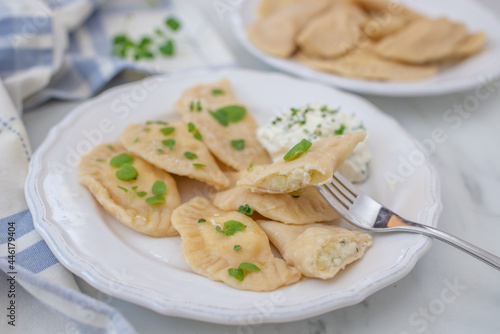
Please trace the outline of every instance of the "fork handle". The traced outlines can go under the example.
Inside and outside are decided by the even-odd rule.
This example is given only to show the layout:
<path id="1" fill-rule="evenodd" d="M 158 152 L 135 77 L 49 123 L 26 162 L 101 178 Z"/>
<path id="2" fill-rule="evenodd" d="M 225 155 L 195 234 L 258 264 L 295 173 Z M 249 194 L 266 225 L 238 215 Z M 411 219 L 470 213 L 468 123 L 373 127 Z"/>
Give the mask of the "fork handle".
<path id="1" fill-rule="evenodd" d="M 452 235 L 432 227 L 408 221 L 399 217 L 394 215 L 392 216 L 387 225 L 393 231 L 400 231 L 411 232 L 425 235 L 440 240 L 453 246 L 467 253 L 488 264 L 498 270 L 500 270 L 500 258 L 474 245 Z"/>

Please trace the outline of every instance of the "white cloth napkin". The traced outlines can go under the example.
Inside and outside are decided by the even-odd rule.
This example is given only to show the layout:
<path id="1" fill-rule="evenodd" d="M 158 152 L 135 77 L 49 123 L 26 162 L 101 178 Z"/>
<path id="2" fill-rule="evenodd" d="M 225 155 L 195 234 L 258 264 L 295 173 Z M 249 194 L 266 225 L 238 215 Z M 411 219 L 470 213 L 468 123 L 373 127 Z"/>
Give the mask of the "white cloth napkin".
<path id="1" fill-rule="evenodd" d="M 201 14 L 186 0 L 153 0 L 147 1 L 125 0 L 0 0 L 0 180 L 2 197 L 0 203 L 0 301 L 0 333 L 134 333 L 135 331 L 121 314 L 109 306 L 80 293 L 71 273 L 60 264 L 33 226 L 33 220 L 24 198 L 24 185 L 31 153 L 28 140 L 21 117 L 23 108 L 36 106 L 51 98 L 80 99 L 91 97 L 122 69 L 133 69 L 154 73 L 167 73 L 205 68 L 217 68 L 237 66 L 233 57 Z M 150 35 L 158 28 L 165 30 L 165 18 L 174 16 L 181 24 L 179 31 L 166 32 L 175 42 L 175 54 L 171 57 L 156 56 L 152 59 L 135 60 L 112 57 L 113 37 L 118 34 L 124 34 L 137 41 L 146 35 Z"/>

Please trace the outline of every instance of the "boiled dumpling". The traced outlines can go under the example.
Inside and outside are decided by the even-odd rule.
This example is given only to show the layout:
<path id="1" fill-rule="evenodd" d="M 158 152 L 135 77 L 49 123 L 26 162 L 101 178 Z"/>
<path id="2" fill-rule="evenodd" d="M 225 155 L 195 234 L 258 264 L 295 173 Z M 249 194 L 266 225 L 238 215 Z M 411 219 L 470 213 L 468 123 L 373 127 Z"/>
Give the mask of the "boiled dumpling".
<path id="1" fill-rule="evenodd" d="M 130 124 L 121 135 L 120 139 L 124 146 L 131 152 L 141 157 L 152 164 L 173 174 L 181 175 L 196 179 L 207 183 L 218 188 L 223 188 L 229 186 L 229 181 L 219 168 L 216 162 L 203 142 L 196 139 L 193 133 L 189 131 L 188 124 L 180 122 L 181 123 L 163 124 L 158 124 L 154 123 L 145 125 L 141 124 Z"/>
<path id="2" fill-rule="evenodd" d="M 205 198 L 197 197 L 177 208 L 172 215 L 173 224 L 180 233 L 182 240 L 181 246 L 184 257 L 193 270 L 199 274 L 215 281 L 220 281 L 232 287 L 243 290 L 260 291 L 272 291 L 282 286 L 294 283 L 300 279 L 301 275 L 297 269 L 287 265 L 284 260 L 275 258 L 271 250 L 268 238 L 259 226 L 249 217 L 238 212 L 227 212 L 216 208 Z"/>
<path id="3" fill-rule="evenodd" d="M 127 152 L 120 143 L 98 145 L 81 159 L 78 172 L 79 182 L 87 187 L 104 209 L 122 223 L 139 232 L 155 237 L 161 237 L 179 235 L 171 223 L 171 215 L 173 210 L 182 203 L 173 177 L 166 172 L 157 168 L 138 157 Z"/>
<path id="4" fill-rule="evenodd" d="M 314 187 L 308 187 L 303 190 L 296 193 L 288 194 L 269 194 L 265 193 L 261 194 L 255 193 L 248 189 L 237 187 L 216 193 L 213 199 L 214 205 L 224 210 L 229 211 L 238 210 L 240 206 L 248 205 L 255 211 L 267 218 L 289 224 L 297 225 L 334 220 L 339 217 L 337 213 L 323 198 Z"/>
<path id="5" fill-rule="evenodd" d="M 287 262 L 300 270 L 302 274 L 308 277 L 327 279 L 334 277 L 337 273 L 347 265 L 361 258 L 372 243 L 372 238 L 369 234 L 358 231 L 352 231 L 342 228 L 324 224 L 316 224 L 296 226 L 286 225 L 278 222 L 268 221 L 258 221 L 259 225 L 266 233 L 271 241 L 281 253 L 283 257 Z"/>
<path id="6" fill-rule="evenodd" d="M 269 193 L 291 193 L 307 186 L 324 184 L 331 181 L 333 174 L 345 160 L 354 149 L 358 143 L 364 140 L 365 136 L 365 132 L 359 131 L 357 132 L 331 137 L 314 142 L 307 152 L 295 160 L 290 161 L 280 160 L 269 165 L 255 166 L 251 172 L 244 176 L 237 182 L 237 186 L 244 187 L 256 192 Z"/>
<path id="7" fill-rule="evenodd" d="M 248 31 L 248 36 L 252 43 L 263 51 L 273 56 L 286 58 L 293 54 L 297 47 L 296 41 L 296 37 L 302 28 L 316 15 L 320 13 L 327 8 L 331 3 L 327 0 L 311 0 L 293 3 L 283 8 L 264 18 L 258 19 L 249 26 Z"/>
<path id="8" fill-rule="evenodd" d="M 250 113 L 246 109 L 235 97 L 230 84 L 228 80 L 224 79 L 216 83 L 196 86 L 185 90 L 175 106 L 177 111 L 181 114 L 185 122 L 191 123 L 202 137 L 203 141 L 214 155 L 223 163 L 237 170 L 242 170 L 248 168 L 250 164 L 265 164 L 270 162 L 270 158 L 265 150 L 256 139 L 255 131 L 257 128 L 257 124 Z"/>

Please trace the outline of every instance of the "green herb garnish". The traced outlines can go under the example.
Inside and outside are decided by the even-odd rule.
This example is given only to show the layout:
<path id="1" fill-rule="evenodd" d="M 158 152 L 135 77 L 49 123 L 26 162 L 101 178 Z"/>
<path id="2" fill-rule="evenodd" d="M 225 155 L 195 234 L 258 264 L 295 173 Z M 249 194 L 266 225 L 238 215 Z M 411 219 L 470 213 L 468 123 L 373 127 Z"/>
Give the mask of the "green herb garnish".
<path id="1" fill-rule="evenodd" d="M 176 31 L 180 28 L 180 23 L 177 19 L 173 17 L 166 18 L 165 25 L 171 29 L 171 30 Z"/>
<path id="2" fill-rule="evenodd" d="M 174 41 L 171 39 L 167 39 L 163 44 L 159 46 L 159 50 L 161 53 L 162 54 L 166 56 L 172 56 L 174 53 L 175 49 L 174 45 Z"/>
<path id="3" fill-rule="evenodd" d="M 185 153 L 184 151 L 184 155 L 187 159 L 192 160 L 197 159 L 198 157 L 197 155 L 191 152 L 187 151 Z"/>
<path id="4" fill-rule="evenodd" d="M 199 219 L 197 223 L 201 223 L 206 222 L 206 219 L 200 218 L 202 219 Z"/>
<path id="5" fill-rule="evenodd" d="M 129 163 L 124 163 L 126 164 L 121 165 L 120 169 L 115 174 L 118 179 L 124 181 L 129 181 L 133 180 L 137 178 L 138 174 L 137 170 Z"/>
<path id="6" fill-rule="evenodd" d="M 163 195 L 166 193 L 167 189 L 167 187 L 163 180 L 158 180 L 153 184 L 152 189 L 152 193 L 155 195 Z"/>
<path id="7" fill-rule="evenodd" d="M 219 226 L 216 227 L 216 230 L 220 232 L 224 232 L 225 235 L 228 236 L 234 235 L 236 232 L 244 230 L 247 226 L 245 225 L 240 222 L 233 220 L 229 220 L 224 223 L 224 229 L 223 229 Z"/>
<path id="8" fill-rule="evenodd" d="M 202 109 L 201 102 L 199 101 L 197 101 L 196 108 L 197 111 L 202 111 Z"/>
<path id="9" fill-rule="evenodd" d="M 107 145 L 107 148 L 111 150 L 115 150 L 114 149 L 112 145 Z"/>
<path id="10" fill-rule="evenodd" d="M 250 164 L 247 169 L 247 171 L 252 171 L 253 169 L 253 163 L 250 163 Z"/>
<path id="11" fill-rule="evenodd" d="M 233 250 L 236 251 L 240 250 L 242 247 L 241 245 L 234 245 Z"/>
<path id="12" fill-rule="evenodd" d="M 160 154 L 164 153 L 164 150 L 162 149 L 157 149 L 156 152 Z"/>
<path id="13" fill-rule="evenodd" d="M 150 197 L 146 198 L 145 202 L 151 205 L 157 204 L 161 204 L 165 203 L 165 197 L 162 195 L 157 195 Z"/>
<path id="14" fill-rule="evenodd" d="M 250 263 L 246 263 L 244 262 L 239 264 L 238 268 L 232 268 L 228 269 L 228 273 L 230 276 L 235 278 L 240 281 L 243 281 L 245 274 L 244 270 L 245 271 L 260 271 L 260 268 L 254 264 Z"/>
<path id="15" fill-rule="evenodd" d="M 134 143 L 140 142 L 138 141 L 140 140 L 139 137 L 137 137 L 134 139 Z"/>
<path id="16" fill-rule="evenodd" d="M 216 88 L 211 90 L 213 91 L 211 92 L 213 96 L 223 95 L 226 93 L 221 89 Z"/>
<path id="17" fill-rule="evenodd" d="M 245 141 L 244 139 L 240 139 L 238 140 L 231 140 L 231 145 L 235 150 L 240 151 L 244 149 L 245 145 Z"/>
<path id="18" fill-rule="evenodd" d="M 110 165 L 113 167 L 120 167 L 124 164 L 127 163 L 131 164 L 134 162 L 134 158 L 129 154 L 125 153 L 123 153 L 113 157 L 110 161 Z"/>
<path id="19" fill-rule="evenodd" d="M 165 128 L 161 128 L 160 130 L 164 135 L 168 135 L 172 134 L 175 130 L 175 127 L 163 127 Z"/>
<path id="20" fill-rule="evenodd" d="M 192 165 L 197 168 L 201 168 L 206 167 L 206 165 L 198 163 L 193 163 Z"/>
<path id="21" fill-rule="evenodd" d="M 341 124 L 340 128 L 336 130 L 335 130 L 334 134 L 335 132 L 335 135 L 342 135 L 344 132 L 346 128 L 344 124 Z"/>
<path id="22" fill-rule="evenodd" d="M 203 138 L 200 132 L 198 131 L 196 131 L 193 135 L 195 139 L 199 140 L 200 142 Z"/>
<path id="23" fill-rule="evenodd" d="M 147 120 L 146 125 L 157 124 L 164 125 L 168 125 L 168 123 L 167 122 L 156 120 L 158 121 L 148 121 Z"/>
<path id="24" fill-rule="evenodd" d="M 283 159 L 286 161 L 290 161 L 298 159 L 302 154 L 307 152 L 312 145 L 312 143 L 306 139 L 302 139 L 301 142 L 300 142 L 290 149 Z"/>
<path id="25" fill-rule="evenodd" d="M 241 281 L 243 281 L 244 277 L 244 273 L 242 269 L 236 268 L 231 268 L 227 270 L 229 271 L 228 272 L 229 276 L 233 277 L 238 280 Z"/>
<path id="26" fill-rule="evenodd" d="M 139 197 L 143 197 L 147 195 L 147 192 L 143 191 L 139 191 L 141 192 L 138 192 L 135 194 Z"/>
<path id="27" fill-rule="evenodd" d="M 190 104 L 189 108 L 191 112 L 192 111 L 194 110 L 194 101 L 191 101 Z"/>
<path id="28" fill-rule="evenodd" d="M 105 160 L 101 158 L 97 158 L 96 161 L 99 162 L 105 162 Z"/>
<path id="29" fill-rule="evenodd" d="M 191 132 L 195 131 L 196 127 L 194 123 L 190 122 L 188 124 L 188 132 L 190 132 L 191 134 Z"/>
<path id="30" fill-rule="evenodd" d="M 117 187 L 125 192 L 129 192 L 127 191 L 129 190 L 121 186 L 117 186 Z"/>
<path id="31" fill-rule="evenodd" d="M 246 110 L 244 107 L 237 105 L 230 105 L 216 110 L 215 112 L 210 111 L 210 114 L 223 126 L 227 126 L 231 123 L 237 123 L 244 118 L 246 114 Z"/>
<path id="32" fill-rule="evenodd" d="M 169 147 L 170 150 L 173 150 L 176 142 L 175 139 L 166 139 L 168 140 L 164 140 L 163 139 L 162 144 L 165 146 Z"/>
<path id="33" fill-rule="evenodd" d="M 247 203 L 245 206 L 240 206 L 238 210 L 238 212 L 239 212 L 245 215 L 252 215 L 254 211 L 253 211 L 252 207 L 251 209 Z"/>

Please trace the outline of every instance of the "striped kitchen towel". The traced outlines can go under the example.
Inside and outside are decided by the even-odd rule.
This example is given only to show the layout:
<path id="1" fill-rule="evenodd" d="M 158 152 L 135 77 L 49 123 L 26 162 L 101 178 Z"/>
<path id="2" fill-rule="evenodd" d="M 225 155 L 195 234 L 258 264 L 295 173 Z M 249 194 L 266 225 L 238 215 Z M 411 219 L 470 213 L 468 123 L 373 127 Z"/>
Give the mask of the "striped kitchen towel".
<path id="1" fill-rule="evenodd" d="M 169 73 L 206 68 L 217 68 L 238 66 L 233 57 L 212 28 L 188 0 L 0 0 L 0 183 L 2 187 L 2 197 L 0 203 L 0 310 L 0 333 L 134 333 L 135 331 L 121 314 L 106 304 L 80 293 L 72 275 L 58 261 L 34 228 L 32 217 L 24 198 L 24 185 L 31 153 L 27 136 L 21 117 L 24 108 L 32 108 L 52 98 L 69 99 L 83 99 L 93 95 L 122 70 L 131 69 L 154 73 Z"/>

